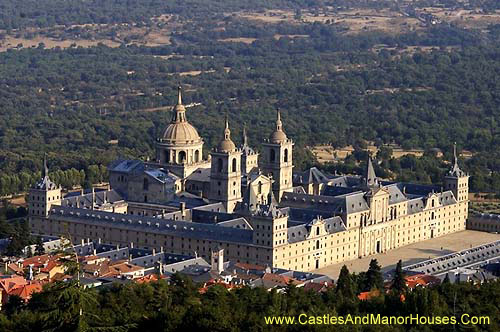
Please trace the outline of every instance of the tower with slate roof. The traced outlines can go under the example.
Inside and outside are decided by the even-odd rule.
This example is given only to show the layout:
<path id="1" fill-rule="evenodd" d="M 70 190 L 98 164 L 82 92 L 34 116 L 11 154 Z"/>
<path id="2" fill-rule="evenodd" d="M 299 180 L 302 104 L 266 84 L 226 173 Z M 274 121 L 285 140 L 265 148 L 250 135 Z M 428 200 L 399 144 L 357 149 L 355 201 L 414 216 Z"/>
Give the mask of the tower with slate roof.
<path id="1" fill-rule="evenodd" d="M 61 187 L 55 184 L 49 177 L 49 169 L 48 171 L 46 156 L 44 156 L 44 165 L 42 177 L 35 185 L 34 187 L 29 190 L 28 201 L 28 208 L 30 225 L 35 233 L 49 234 L 51 230 L 46 229 L 47 225 L 43 221 L 49 214 L 52 205 L 60 205 L 62 198 Z"/>
<path id="2" fill-rule="evenodd" d="M 455 197 L 458 202 L 468 202 L 468 191 L 469 193 L 468 185 L 469 175 L 460 169 L 458 164 L 458 160 L 456 150 L 456 144 L 454 144 L 454 161 L 452 167 L 446 175 L 444 179 L 444 189 L 452 191 Z"/>

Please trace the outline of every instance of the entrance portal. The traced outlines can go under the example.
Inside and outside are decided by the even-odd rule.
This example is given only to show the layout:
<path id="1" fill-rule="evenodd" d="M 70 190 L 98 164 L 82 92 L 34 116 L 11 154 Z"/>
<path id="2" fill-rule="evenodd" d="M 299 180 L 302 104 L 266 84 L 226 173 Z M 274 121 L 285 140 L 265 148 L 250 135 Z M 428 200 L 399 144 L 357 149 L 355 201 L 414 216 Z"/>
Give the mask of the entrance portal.
<path id="1" fill-rule="evenodd" d="M 381 241 L 379 240 L 377 240 L 376 245 L 376 251 L 377 253 L 381 253 Z"/>

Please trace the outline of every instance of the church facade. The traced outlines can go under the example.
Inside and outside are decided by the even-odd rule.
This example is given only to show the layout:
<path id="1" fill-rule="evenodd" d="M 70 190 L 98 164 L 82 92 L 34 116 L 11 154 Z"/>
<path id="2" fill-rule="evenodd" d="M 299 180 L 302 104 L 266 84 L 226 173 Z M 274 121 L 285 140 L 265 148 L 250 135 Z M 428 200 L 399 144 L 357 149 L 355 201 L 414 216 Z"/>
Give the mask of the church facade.
<path id="1" fill-rule="evenodd" d="M 50 179 L 46 168 L 43 179 L 29 192 L 29 215 L 32 231 L 36 233 L 69 237 L 75 242 L 87 239 L 109 243 L 156 249 L 174 253 L 200 256 L 210 261 L 212 253 L 224 249 L 224 256 L 231 260 L 295 270 L 310 271 L 333 264 L 388 251 L 403 246 L 465 229 L 468 212 L 468 176 L 459 167 L 456 155 L 453 166 L 443 179 L 443 187 L 384 181 L 376 177 L 372 160 L 368 160 L 365 176 L 327 175 L 315 168 L 300 172 L 293 172 L 293 141 L 286 135 L 279 110 L 271 136 L 263 141 L 260 153 L 249 146 L 244 133 L 243 145 L 237 146 L 232 140 L 228 118 L 219 143 L 211 152 L 208 160 L 203 159 L 203 141 L 196 129 L 188 122 L 179 87 L 177 102 L 171 122 L 156 142 L 156 154 L 152 163 L 135 160 L 118 160 L 109 167 L 111 189 L 73 196 L 63 197 L 62 191 Z"/>

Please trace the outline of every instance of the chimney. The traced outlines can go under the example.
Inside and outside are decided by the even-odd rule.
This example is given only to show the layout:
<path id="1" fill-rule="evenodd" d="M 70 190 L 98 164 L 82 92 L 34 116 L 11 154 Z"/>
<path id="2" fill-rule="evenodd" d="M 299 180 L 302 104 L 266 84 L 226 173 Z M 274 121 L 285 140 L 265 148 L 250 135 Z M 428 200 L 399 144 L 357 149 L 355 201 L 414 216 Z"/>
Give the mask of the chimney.
<path id="1" fill-rule="evenodd" d="M 156 255 L 156 251 L 154 247 L 152 250 L 152 255 L 155 256 Z"/>
<path id="2" fill-rule="evenodd" d="M 96 249 L 93 249 L 93 255 L 96 256 Z"/>
<path id="3" fill-rule="evenodd" d="M 183 217 L 184 215 L 185 217 L 185 211 L 186 205 L 185 207 L 185 202 L 180 202 L 180 209 Z"/>
<path id="4" fill-rule="evenodd" d="M 130 244 L 130 248 L 134 248 L 134 245 L 132 241 Z"/>
<path id="5" fill-rule="evenodd" d="M 160 252 L 163 253 L 163 249 L 164 250 L 162 245 L 160 248 Z"/>
<path id="6" fill-rule="evenodd" d="M 84 246 L 85 244 L 83 237 L 81 240 L 81 245 Z"/>
<path id="7" fill-rule="evenodd" d="M 98 244 L 101 244 L 101 238 L 98 238 Z"/>
<path id="8" fill-rule="evenodd" d="M 91 209 L 94 210 L 95 206 L 95 189 L 92 185 L 92 200 Z"/>
<path id="9" fill-rule="evenodd" d="M 90 238 L 87 238 L 87 244 L 90 244 L 91 241 Z"/>
<path id="10" fill-rule="evenodd" d="M 116 245 L 116 250 L 119 250 L 119 244 Z"/>

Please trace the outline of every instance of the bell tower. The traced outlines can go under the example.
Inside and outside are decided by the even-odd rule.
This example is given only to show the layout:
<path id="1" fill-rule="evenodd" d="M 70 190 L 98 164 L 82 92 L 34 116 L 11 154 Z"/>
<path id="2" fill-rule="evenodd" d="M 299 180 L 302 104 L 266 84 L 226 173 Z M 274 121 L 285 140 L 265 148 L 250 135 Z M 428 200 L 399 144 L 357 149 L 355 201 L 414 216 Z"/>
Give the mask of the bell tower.
<path id="1" fill-rule="evenodd" d="M 281 201 L 282 194 L 293 190 L 292 176 L 293 164 L 292 152 L 294 143 L 291 139 L 288 139 L 282 127 L 281 115 L 278 109 L 277 114 L 276 129 L 271 135 L 269 139 L 262 144 L 263 148 L 263 154 L 261 158 L 261 166 L 263 173 L 272 175 L 273 181 L 273 193 L 278 202 Z"/>
<path id="2" fill-rule="evenodd" d="M 211 153 L 210 191 L 209 199 L 222 202 L 228 213 L 233 213 L 237 203 L 242 201 L 241 184 L 241 150 L 237 149 L 230 137 L 230 131 L 228 121 L 226 116 L 224 134 L 224 138 Z"/>

